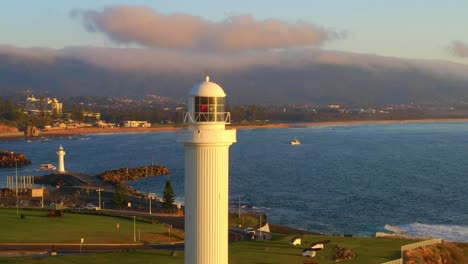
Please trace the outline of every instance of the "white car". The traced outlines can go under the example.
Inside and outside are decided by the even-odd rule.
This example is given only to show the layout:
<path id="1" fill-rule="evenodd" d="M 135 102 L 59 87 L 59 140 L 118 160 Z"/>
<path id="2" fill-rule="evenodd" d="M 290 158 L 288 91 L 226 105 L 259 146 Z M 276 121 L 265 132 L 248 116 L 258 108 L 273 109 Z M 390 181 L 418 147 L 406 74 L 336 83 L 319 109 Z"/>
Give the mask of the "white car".
<path id="1" fill-rule="evenodd" d="M 96 211 L 100 210 L 99 207 L 96 206 L 92 204 L 87 204 L 85 207 L 86 210 Z"/>
<path id="2" fill-rule="evenodd" d="M 244 231 L 245 234 L 254 235 L 255 235 L 255 229 L 253 228 L 245 228 Z"/>

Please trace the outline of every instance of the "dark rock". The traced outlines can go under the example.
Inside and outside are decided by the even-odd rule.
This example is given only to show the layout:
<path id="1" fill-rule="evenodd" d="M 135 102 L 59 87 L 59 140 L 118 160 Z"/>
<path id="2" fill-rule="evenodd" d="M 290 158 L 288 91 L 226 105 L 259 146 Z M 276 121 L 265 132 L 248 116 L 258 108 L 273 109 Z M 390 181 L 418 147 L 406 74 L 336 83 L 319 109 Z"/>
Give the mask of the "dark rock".
<path id="1" fill-rule="evenodd" d="M 27 137 L 38 137 L 40 134 L 40 132 L 38 128 L 37 127 L 28 125 L 25 130 L 24 132 L 24 136 Z"/>
<path id="2" fill-rule="evenodd" d="M 31 161 L 28 160 L 24 154 L 20 153 L 16 153 L 8 151 L 0 151 L 0 168 L 13 168 L 17 166 L 19 167 L 26 166 L 31 164 Z"/>
<path id="3" fill-rule="evenodd" d="M 345 248 L 337 245 L 335 248 L 336 248 L 336 253 L 333 259 L 336 261 L 334 262 L 339 262 L 352 259 L 357 255 L 350 249 Z"/>

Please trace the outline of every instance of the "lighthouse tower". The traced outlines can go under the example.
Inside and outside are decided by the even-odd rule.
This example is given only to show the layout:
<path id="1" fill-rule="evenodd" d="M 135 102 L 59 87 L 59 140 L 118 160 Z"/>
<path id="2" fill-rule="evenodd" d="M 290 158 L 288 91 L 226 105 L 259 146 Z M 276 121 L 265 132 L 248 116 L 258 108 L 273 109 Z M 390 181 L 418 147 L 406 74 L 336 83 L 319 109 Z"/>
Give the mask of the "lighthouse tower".
<path id="1" fill-rule="evenodd" d="M 225 93 L 219 85 L 213 82 L 207 76 L 205 81 L 194 86 L 188 96 L 188 111 L 185 115 L 184 122 L 188 123 L 188 129 L 177 131 L 177 141 L 183 144 L 185 149 L 185 264 L 228 264 L 228 213 L 229 157 L 229 146 L 236 141 L 236 130 L 224 128 L 230 121 L 230 114 L 225 111 Z"/>
<path id="2" fill-rule="evenodd" d="M 66 153 L 63 147 L 60 144 L 59 150 L 56 152 L 58 156 L 58 170 L 57 168 L 58 173 L 64 173 L 65 171 L 64 161 L 64 157 Z"/>

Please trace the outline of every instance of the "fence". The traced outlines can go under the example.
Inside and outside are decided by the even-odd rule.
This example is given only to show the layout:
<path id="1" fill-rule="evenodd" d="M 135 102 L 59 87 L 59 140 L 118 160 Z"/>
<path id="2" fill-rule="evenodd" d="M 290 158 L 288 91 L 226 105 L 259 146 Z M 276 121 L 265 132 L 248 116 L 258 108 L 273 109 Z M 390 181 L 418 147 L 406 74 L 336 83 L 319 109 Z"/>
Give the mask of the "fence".
<path id="1" fill-rule="evenodd" d="M 404 251 L 412 250 L 421 247 L 423 247 L 431 245 L 438 244 L 442 243 L 442 239 L 438 238 L 439 239 L 433 239 L 419 242 L 407 245 L 401 247 L 401 257 L 403 258 Z"/>
<path id="2" fill-rule="evenodd" d="M 442 243 L 442 239 L 438 238 L 439 239 L 435 239 L 427 240 L 402 246 L 401 249 L 401 258 L 387 262 L 381 263 L 384 264 L 403 264 L 403 260 L 404 252 L 410 250 L 431 245 L 438 244 Z"/>
<path id="3" fill-rule="evenodd" d="M 403 264 L 403 259 L 401 258 L 387 262 L 381 263 L 384 264 Z"/>

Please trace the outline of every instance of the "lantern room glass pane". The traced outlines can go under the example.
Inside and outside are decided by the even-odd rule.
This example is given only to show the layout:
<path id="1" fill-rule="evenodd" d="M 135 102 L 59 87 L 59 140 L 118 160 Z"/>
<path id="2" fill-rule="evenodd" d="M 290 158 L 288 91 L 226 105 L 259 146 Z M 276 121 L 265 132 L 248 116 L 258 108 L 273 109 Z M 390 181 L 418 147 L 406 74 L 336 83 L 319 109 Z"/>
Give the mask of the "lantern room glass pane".
<path id="1" fill-rule="evenodd" d="M 224 97 L 194 97 L 194 116 L 196 122 L 220 122 L 224 121 L 225 110 L 224 101 L 225 103 Z"/>

